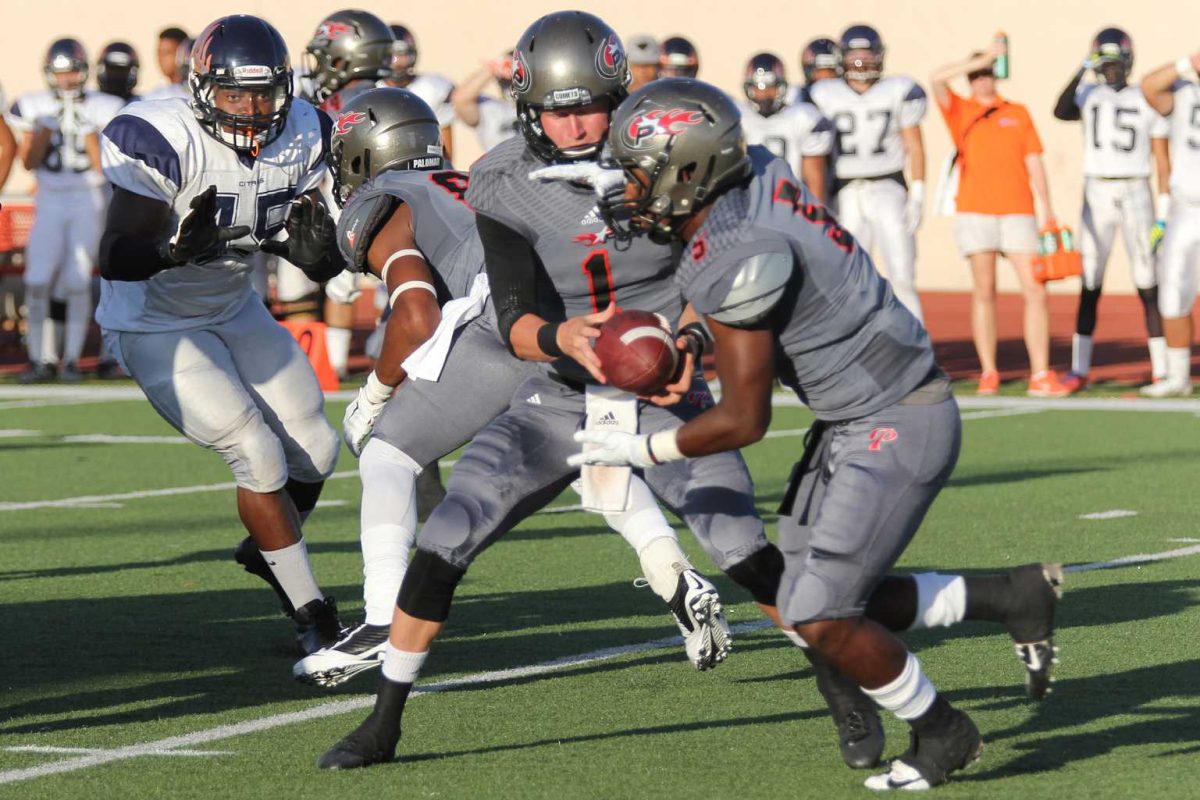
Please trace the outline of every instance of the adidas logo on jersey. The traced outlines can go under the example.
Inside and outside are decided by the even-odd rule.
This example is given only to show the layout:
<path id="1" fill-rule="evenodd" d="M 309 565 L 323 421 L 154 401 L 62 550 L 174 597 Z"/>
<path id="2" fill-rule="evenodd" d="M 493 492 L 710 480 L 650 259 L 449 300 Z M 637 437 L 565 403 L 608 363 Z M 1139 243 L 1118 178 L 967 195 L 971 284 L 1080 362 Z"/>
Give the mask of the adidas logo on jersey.
<path id="1" fill-rule="evenodd" d="M 578 223 L 582 226 L 601 224 L 604 222 L 599 212 L 598 206 L 593 206 L 586 216 Z"/>
<path id="2" fill-rule="evenodd" d="M 618 425 L 619 423 L 615 415 L 611 410 L 599 418 L 594 424 L 598 426 L 607 426 Z"/>
<path id="3" fill-rule="evenodd" d="M 536 393 L 525 399 L 525 402 L 535 405 L 541 405 L 542 403 L 539 393 Z"/>

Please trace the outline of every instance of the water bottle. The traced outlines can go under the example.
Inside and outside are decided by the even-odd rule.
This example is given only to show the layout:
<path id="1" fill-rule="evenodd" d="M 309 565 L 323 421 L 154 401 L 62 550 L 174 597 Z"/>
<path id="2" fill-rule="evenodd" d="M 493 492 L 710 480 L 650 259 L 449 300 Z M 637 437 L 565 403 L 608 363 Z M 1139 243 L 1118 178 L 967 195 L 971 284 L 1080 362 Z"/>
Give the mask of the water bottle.
<path id="1" fill-rule="evenodd" d="M 1004 46 L 1005 52 L 996 58 L 993 65 L 993 73 L 995 78 L 1000 79 L 1008 79 L 1010 76 L 1010 60 L 1008 51 L 1009 41 L 1007 34 L 1003 32 L 998 32 L 995 37 L 995 42 Z"/>
<path id="2" fill-rule="evenodd" d="M 1059 238 L 1061 242 L 1062 250 L 1065 252 L 1074 252 L 1075 249 L 1072 230 L 1064 226 L 1059 233 Z"/>
<path id="3" fill-rule="evenodd" d="M 1051 255 L 1057 252 L 1058 248 L 1058 237 L 1054 231 L 1047 230 L 1042 233 L 1040 239 L 1040 248 L 1042 256 Z"/>

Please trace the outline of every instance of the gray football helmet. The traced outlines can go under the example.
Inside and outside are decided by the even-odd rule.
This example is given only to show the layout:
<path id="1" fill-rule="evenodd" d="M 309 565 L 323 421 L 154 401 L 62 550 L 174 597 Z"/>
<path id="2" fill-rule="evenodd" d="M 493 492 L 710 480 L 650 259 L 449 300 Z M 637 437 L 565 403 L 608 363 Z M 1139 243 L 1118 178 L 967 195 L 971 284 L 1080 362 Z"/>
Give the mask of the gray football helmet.
<path id="1" fill-rule="evenodd" d="M 333 197 L 340 208 L 362 184 L 384 171 L 395 170 L 437 170 L 445 166 L 440 135 L 441 127 L 433 110 L 421 99 L 410 91 L 394 87 L 383 87 L 367 91 L 348 102 L 335 119 L 331 140 L 329 164 L 333 179 Z"/>
<path id="2" fill-rule="evenodd" d="M 630 96 L 614 113 L 608 141 L 612 160 L 624 170 L 630 183 L 639 187 L 636 196 L 601 204 L 607 222 L 619 237 L 627 238 L 638 228 L 656 234 L 672 234 L 680 223 L 710 202 L 723 189 L 749 176 L 751 167 L 739 112 L 732 99 L 716 87 L 696 79 L 668 78 L 649 83 Z"/>
<path id="3" fill-rule="evenodd" d="M 394 38 L 388 25 L 378 17 L 366 11 L 350 9 L 335 12 L 321 22 L 306 48 L 304 57 L 306 73 L 313 83 L 315 99 L 322 102 L 350 82 L 361 79 L 377 80 L 391 75 L 392 49 Z"/>
<path id="4" fill-rule="evenodd" d="M 627 86 L 631 79 L 623 44 L 613 29 L 597 17 L 580 11 L 564 11 L 547 15 L 534 22 L 523 34 L 514 50 L 511 91 L 516 103 L 518 127 L 530 148 L 539 157 L 546 161 L 588 159 L 598 152 L 602 143 L 565 152 L 556 147 L 546 136 L 540 120 L 541 111 L 583 106 L 608 97 L 614 109 L 627 95 Z"/>

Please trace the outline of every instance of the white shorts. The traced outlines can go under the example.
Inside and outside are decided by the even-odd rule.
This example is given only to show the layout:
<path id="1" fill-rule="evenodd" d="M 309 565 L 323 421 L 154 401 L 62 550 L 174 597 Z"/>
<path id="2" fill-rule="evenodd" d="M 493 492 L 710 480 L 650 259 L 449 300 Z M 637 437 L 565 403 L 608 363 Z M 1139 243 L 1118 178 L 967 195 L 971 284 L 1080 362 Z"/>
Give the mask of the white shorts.
<path id="1" fill-rule="evenodd" d="M 255 295 L 227 322 L 199 329 L 145 333 L 104 330 L 105 342 L 126 371 L 135 379 L 155 409 L 173 427 L 194 442 L 221 455 L 232 470 L 238 486 L 261 493 L 279 490 L 290 477 L 305 482 L 319 482 L 333 473 L 340 447 L 340 439 L 324 415 L 323 396 L 311 365 L 291 335 L 273 319 Z"/>
<path id="2" fill-rule="evenodd" d="M 986 252 L 997 252 L 1005 254 L 1036 254 L 1039 250 L 1036 219 L 1031 215 L 993 215 L 965 212 L 956 213 L 954 232 L 956 245 L 963 256 Z"/>
<path id="3" fill-rule="evenodd" d="M 1189 205 L 1173 198 L 1165 232 L 1158 258 L 1159 298 L 1159 308 L 1163 317 L 1173 319 L 1189 316 L 1196 296 L 1200 277 L 1200 205 Z"/>

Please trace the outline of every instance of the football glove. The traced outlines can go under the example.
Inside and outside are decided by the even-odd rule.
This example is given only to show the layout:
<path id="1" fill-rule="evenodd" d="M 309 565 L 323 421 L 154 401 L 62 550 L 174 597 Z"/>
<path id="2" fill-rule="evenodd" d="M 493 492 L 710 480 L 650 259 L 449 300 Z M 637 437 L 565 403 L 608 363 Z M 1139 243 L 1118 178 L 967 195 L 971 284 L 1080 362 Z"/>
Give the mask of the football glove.
<path id="1" fill-rule="evenodd" d="M 262 243 L 260 248 L 264 252 L 282 257 L 302 270 L 310 280 L 319 283 L 325 282 L 336 276 L 345 266 L 335 244 L 336 223 L 322 199 L 309 194 L 305 194 L 293 200 L 289 205 L 285 227 L 288 237 L 285 241 L 269 240 Z"/>
<path id="2" fill-rule="evenodd" d="M 904 212 L 904 222 L 906 230 L 910 235 L 915 234 L 921 224 L 923 217 L 924 191 L 924 181 L 913 180 L 909 188 L 908 199 Z"/>
<path id="3" fill-rule="evenodd" d="M 182 219 L 174 241 L 168 240 L 160 244 L 159 252 L 164 261 L 173 266 L 191 263 L 198 264 L 215 259 L 224 248 L 226 243 L 247 236 L 250 232 L 250 227 L 245 225 L 222 227 L 217 222 L 216 186 L 212 185 L 191 200 L 189 213 Z"/>
<path id="4" fill-rule="evenodd" d="M 343 421 L 343 438 L 352 453 L 358 457 L 369 440 L 376 422 L 393 391 L 393 387 L 388 386 L 378 379 L 373 370 L 368 376 L 366 384 L 360 388 L 357 396 L 347 407 Z"/>
<path id="5" fill-rule="evenodd" d="M 1149 242 L 1152 254 L 1157 254 L 1165 235 L 1166 223 L 1166 219 L 1157 219 L 1152 227 L 1149 236 Z"/>
<path id="6" fill-rule="evenodd" d="M 587 464 L 613 466 L 629 466 L 643 468 L 656 465 L 650 455 L 648 444 L 649 436 L 624 432 L 610 431 L 591 431 L 584 430 L 575 432 L 574 441 L 593 446 L 567 458 L 569 466 L 578 467 Z"/>

